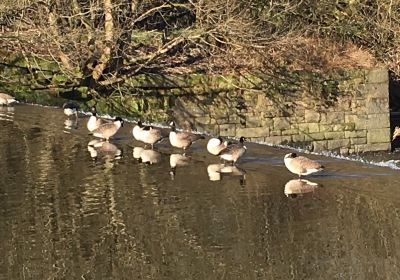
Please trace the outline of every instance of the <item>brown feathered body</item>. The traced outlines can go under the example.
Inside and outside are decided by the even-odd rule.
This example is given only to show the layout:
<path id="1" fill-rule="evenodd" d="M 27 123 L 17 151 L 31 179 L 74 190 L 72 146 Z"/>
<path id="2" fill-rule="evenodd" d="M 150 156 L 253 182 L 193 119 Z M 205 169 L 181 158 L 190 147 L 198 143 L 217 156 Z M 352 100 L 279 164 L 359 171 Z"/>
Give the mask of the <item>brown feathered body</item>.
<path id="1" fill-rule="evenodd" d="M 294 153 L 290 153 L 290 154 L 285 155 L 284 160 L 285 165 L 289 171 L 295 174 L 299 175 L 299 177 L 308 175 L 317 172 L 321 171 L 325 168 L 321 164 L 316 161 L 315 161 L 303 156 L 298 156 Z"/>

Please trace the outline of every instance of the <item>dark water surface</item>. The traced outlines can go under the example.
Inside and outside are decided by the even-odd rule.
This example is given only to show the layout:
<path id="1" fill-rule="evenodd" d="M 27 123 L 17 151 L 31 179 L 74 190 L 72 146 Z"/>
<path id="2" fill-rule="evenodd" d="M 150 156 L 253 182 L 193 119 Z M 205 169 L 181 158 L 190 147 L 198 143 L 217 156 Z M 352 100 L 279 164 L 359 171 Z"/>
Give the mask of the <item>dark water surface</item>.
<path id="1" fill-rule="evenodd" d="M 134 147 L 142 145 L 132 140 L 131 132 L 132 124 L 127 124 L 122 128 L 112 146 L 88 148 L 87 143 L 93 139 L 86 131 L 86 117 L 81 117 L 77 124 L 68 121 L 60 109 L 21 105 L 11 109 L 0 108 L 0 252 L 0 279 L 400 279 L 400 212 L 399 171 L 356 162 L 312 155 L 326 166 L 328 171 L 306 179 L 323 186 L 318 187 L 303 181 L 303 190 L 312 192 L 287 197 L 284 192 L 285 184 L 296 177 L 288 172 L 283 164 L 283 157 L 289 150 L 247 143 L 248 152 L 239 164 L 240 169 L 208 174 L 207 167 L 220 161 L 206 153 L 204 140 L 194 144 L 187 154 L 193 158 L 186 166 L 177 166 L 175 176 L 170 175 L 170 154 L 182 152 L 170 147 L 167 140 L 155 148 L 160 154 L 152 165 L 140 164 L 133 156 Z M 289 186 L 298 187 L 299 181 L 292 181 Z"/>

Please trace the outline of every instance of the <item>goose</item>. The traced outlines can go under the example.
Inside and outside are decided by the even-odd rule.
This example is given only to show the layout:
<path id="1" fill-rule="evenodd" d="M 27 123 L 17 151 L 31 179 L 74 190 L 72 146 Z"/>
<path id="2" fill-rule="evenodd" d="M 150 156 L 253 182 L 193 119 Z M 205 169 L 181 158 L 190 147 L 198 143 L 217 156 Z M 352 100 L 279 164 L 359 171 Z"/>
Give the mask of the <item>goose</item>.
<path id="1" fill-rule="evenodd" d="M 213 155 L 217 155 L 224 149 L 228 146 L 228 141 L 222 141 L 224 140 L 220 137 L 216 138 L 210 138 L 207 144 L 207 151 Z"/>
<path id="2" fill-rule="evenodd" d="M 63 109 L 64 114 L 68 116 L 68 117 L 74 115 L 77 117 L 77 112 L 79 109 L 79 105 L 73 102 L 66 102 L 68 103 L 64 103 L 62 107 Z"/>
<path id="3" fill-rule="evenodd" d="M 120 117 L 116 117 L 114 121 L 110 123 L 106 123 L 101 125 L 96 129 L 92 131 L 93 136 L 101 138 L 106 139 L 106 141 L 109 141 L 109 138 L 116 134 L 119 129 L 123 126 L 124 121 Z"/>
<path id="4" fill-rule="evenodd" d="M 144 126 L 141 121 L 140 119 L 137 124 L 133 129 L 132 132 L 135 139 L 139 141 L 143 142 L 146 144 L 150 144 L 153 150 L 154 143 L 155 144 L 163 139 L 164 137 L 162 136 L 161 129 L 155 128 L 151 126 Z"/>
<path id="5" fill-rule="evenodd" d="M 225 148 L 219 152 L 218 156 L 222 159 L 226 161 L 232 162 L 232 165 L 236 163 L 239 158 L 244 155 L 247 149 L 247 147 L 243 145 L 246 139 L 243 135 L 240 139 L 238 144 L 233 144 L 229 145 Z"/>
<path id="6" fill-rule="evenodd" d="M 170 124 L 171 128 L 171 130 L 169 134 L 169 139 L 172 146 L 186 150 L 192 143 L 200 139 L 205 139 L 205 137 L 201 135 L 191 133 L 187 132 L 177 132 L 176 129 L 175 122 L 172 121 Z"/>
<path id="7" fill-rule="evenodd" d="M 95 107 L 91 107 L 91 110 L 92 116 L 90 116 L 88 121 L 87 124 L 87 129 L 91 132 L 98 128 L 100 126 L 106 123 L 110 123 L 111 121 L 100 118 L 97 117 L 97 111 Z"/>
<path id="8" fill-rule="evenodd" d="M 0 105 L 6 105 L 4 106 L 10 105 L 17 102 L 14 97 L 13 97 L 9 95 L 4 93 L 0 93 Z"/>
<path id="9" fill-rule="evenodd" d="M 304 176 L 317 172 L 321 171 L 325 168 L 321 164 L 316 161 L 315 161 L 303 156 L 299 156 L 295 153 L 290 153 L 285 155 L 284 160 L 285 165 L 288 170 L 293 173 L 299 175 L 299 179 L 302 176 Z"/>
<path id="10" fill-rule="evenodd" d="M 394 130 L 393 135 L 392 141 L 393 141 L 398 137 L 400 136 L 400 127 L 398 127 L 396 126 Z"/>
<path id="11" fill-rule="evenodd" d="M 284 193 L 287 197 L 295 197 L 299 194 L 302 194 L 312 192 L 316 190 L 319 186 L 319 184 L 303 179 L 292 179 L 285 184 Z"/>

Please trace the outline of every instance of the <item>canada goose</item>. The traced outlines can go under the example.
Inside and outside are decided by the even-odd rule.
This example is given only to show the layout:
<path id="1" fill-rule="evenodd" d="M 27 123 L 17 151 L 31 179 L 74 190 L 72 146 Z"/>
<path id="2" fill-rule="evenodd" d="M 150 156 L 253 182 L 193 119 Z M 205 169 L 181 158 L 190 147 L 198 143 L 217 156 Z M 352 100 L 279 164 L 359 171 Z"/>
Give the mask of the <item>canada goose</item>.
<path id="1" fill-rule="evenodd" d="M 111 121 L 100 118 L 97 117 L 97 111 L 95 107 L 91 107 L 91 110 L 92 116 L 90 116 L 88 121 L 87 124 L 87 129 L 91 132 L 98 128 L 100 126 L 106 123 L 111 123 Z"/>
<path id="2" fill-rule="evenodd" d="M 80 108 L 79 105 L 73 102 L 66 102 L 68 103 L 64 103 L 62 107 L 63 109 L 64 114 L 68 116 L 68 117 L 74 115 L 77 117 L 77 112 L 79 109 Z"/>
<path id="3" fill-rule="evenodd" d="M 192 158 L 183 154 L 171 154 L 170 157 L 170 165 L 171 169 L 170 173 L 173 180 L 174 178 L 174 176 L 176 172 L 176 167 L 181 167 L 189 165 L 192 160 Z"/>
<path id="4" fill-rule="evenodd" d="M 121 150 L 115 145 L 111 143 L 95 139 L 96 140 L 91 140 L 88 144 L 88 151 L 89 151 L 92 158 L 96 158 L 98 155 L 98 153 L 101 153 L 105 155 L 109 155 L 113 156 L 117 159 L 120 159 L 122 156 L 122 150 Z"/>
<path id="5" fill-rule="evenodd" d="M 212 154 L 215 155 L 217 155 L 224 149 L 228 146 L 228 141 L 222 141 L 224 140 L 220 137 L 216 138 L 210 138 L 207 144 L 207 151 Z"/>
<path id="6" fill-rule="evenodd" d="M 285 184 L 284 192 L 287 197 L 295 197 L 299 194 L 302 194 L 312 192 L 319 187 L 319 184 L 303 179 L 292 179 Z"/>
<path id="7" fill-rule="evenodd" d="M 284 160 L 285 165 L 289 171 L 300 176 L 299 177 L 307 175 L 317 172 L 321 171 L 325 168 L 322 165 L 315 161 L 303 156 L 299 156 L 298 157 L 296 153 L 290 153 L 285 155 Z"/>
<path id="8" fill-rule="evenodd" d="M 106 141 L 109 141 L 109 138 L 116 134 L 119 129 L 123 126 L 124 121 L 120 117 L 116 117 L 114 121 L 110 123 L 106 123 L 101 125 L 96 129 L 92 131 L 93 136 L 101 138 L 106 139 Z"/>
<path id="9" fill-rule="evenodd" d="M 178 132 L 177 133 L 175 124 L 173 121 L 171 123 L 170 122 L 171 130 L 169 134 L 169 138 L 171 145 L 178 148 L 182 148 L 185 150 L 194 142 L 200 139 L 205 139 L 205 137 L 201 135 L 191 133 L 187 132 Z"/>
<path id="10" fill-rule="evenodd" d="M 14 97 L 13 97 L 9 95 L 4 93 L 0 93 L 0 105 L 6 105 L 4 106 L 10 105 L 17 102 Z"/>
<path id="11" fill-rule="evenodd" d="M 245 137 L 241 136 L 238 144 L 232 144 L 221 150 L 219 154 L 220 158 L 226 161 L 232 162 L 232 164 L 236 163 L 239 158 L 244 155 L 248 147 L 244 146 Z"/>
<path id="12" fill-rule="evenodd" d="M 153 126 L 144 126 L 141 121 L 140 119 L 135 127 L 134 127 L 132 132 L 135 139 L 139 141 L 143 142 L 146 144 L 150 144 L 153 149 L 153 145 L 162 140 L 165 137 L 163 137 L 160 129 L 152 127 Z"/>
<path id="13" fill-rule="evenodd" d="M 398 127 L 396 126 L 394 130 L 393 135 L 392 141 L 393 141 L 398 137 L 400 136 L 400 127 Z"/>

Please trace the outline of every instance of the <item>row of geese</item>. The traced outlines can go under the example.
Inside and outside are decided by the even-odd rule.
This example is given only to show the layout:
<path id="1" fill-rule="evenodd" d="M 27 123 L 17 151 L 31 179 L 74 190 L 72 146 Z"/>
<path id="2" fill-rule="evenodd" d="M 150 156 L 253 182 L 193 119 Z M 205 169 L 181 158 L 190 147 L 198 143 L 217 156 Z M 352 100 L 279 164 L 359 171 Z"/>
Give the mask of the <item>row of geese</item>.
<path id="1" fill-rule="evenodd" d="M 182 131 L 178 131 L 174 121 L 170 122 L 170 131 L 168 136 L 163 135 L 161 129 L 153 126 L 144 125 L 141 120 L 137 122 L 132 131 L 133 136 L 136 140 L 152 147 L 157 143 L 168 137 L 169 141 L 172 146 L 186 151 L 193 143 L 200 139 L 206 139 L 203 135 Z M 233 165 L 246 153 L 247 148 L 244 144 L 246 138 L 241 136 L 238 143 L 232 143 L 224 140 L 220 137 L 215 137 L 208 140 L 207 147 L 207 151 L 213 155 L 218 156 L 224 161 L 229 162 Z M 97 116 L 96 108 L 92 106 L 90 116 L 87 123 L 87 128 L 93 136 L 103 139 L 107 142 L 114 136 L 123 125 L 124 121 L 121 117 L 117 117 L 113 120 L 104 119 Z M 299 179 L 304 176 L 317 172 L 321 171 L 325 168 L 320 163 L 303 156 L 299 156 L 295 153 L 289 153 L 284 156 L 284 163 L 287 169 L 291 172 L 298 175 Z M 63 105 L 63 113 L 69 117 L 73 116 L 78 117 L 79 104 L 68 102 Z M 16 102 L 15 98 L 7 94 L 0 93 L 0 105 L 8 106 Z"/>
<path id="2" fill-rule="evenodd" d="M 208 140 L 206 148 L 209 153 L 213 155 L 218 156 L 224 161 L 229 162 L 233 165 L 246 153 L 247 148 L 244 144 L 246 138 L 241 136 L 238 143 L 232 143 L 224 140 L 220 137 L 215 137 Z M 124 122 L 122 118 L 117 117 L 112 121 L 97 117 L 96 107 L 91 107 L 91 115 L 87 123 L 87 129 L 96 137 L 104 139 L 108 142 L 111 137 L 116 134 L 119 129 L 123 126 Z M 290 153 L 285 155 L 284 160 L 285 165 L 289 171 L 301 177 L 317 172 L 321 171 L 325 168 L 320 163 L 303 156 L 299 156 L 295 153 Z M 146 145 L 151 145 L 152 149 L 155 144 L 166 138 L 163 134 L 160 128 L 144 125 L 140 119 L 132 131 L 133 137 L 138 141 L 142 142 Z M 206 138 L 202 135 L 183 131 L 177 131 L 175 123 L 173 121 L 169 124 L 171 129 L 168 136 L 170 144 L 175 147 L 186 151 L 195 141 Z M 64 113 L 68 116 L 76 115 L 78 108 L 71 103 L 67 103 L 63 105 Z"/>

